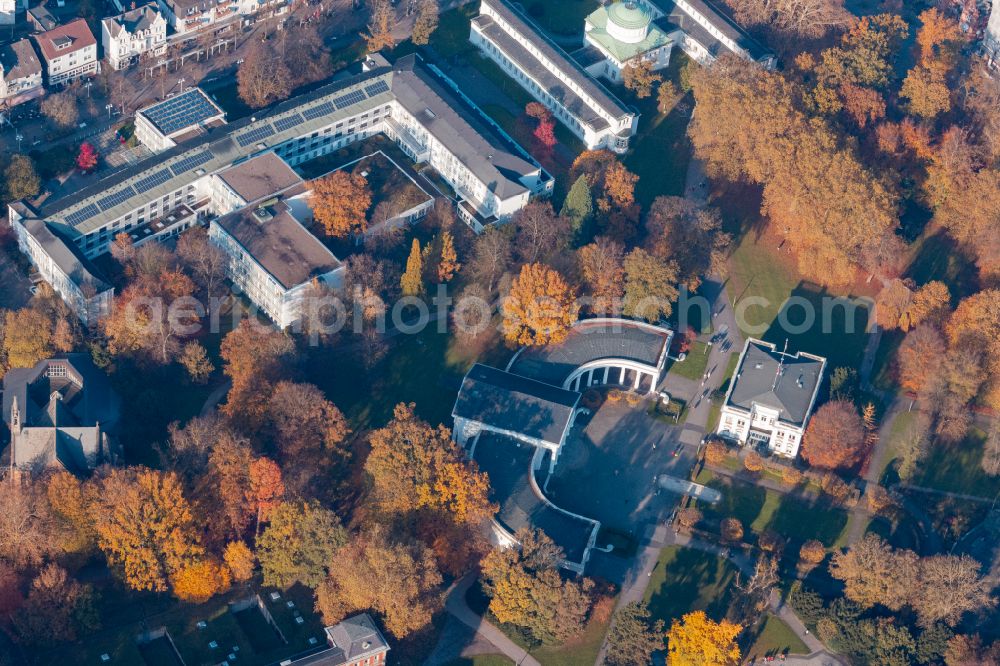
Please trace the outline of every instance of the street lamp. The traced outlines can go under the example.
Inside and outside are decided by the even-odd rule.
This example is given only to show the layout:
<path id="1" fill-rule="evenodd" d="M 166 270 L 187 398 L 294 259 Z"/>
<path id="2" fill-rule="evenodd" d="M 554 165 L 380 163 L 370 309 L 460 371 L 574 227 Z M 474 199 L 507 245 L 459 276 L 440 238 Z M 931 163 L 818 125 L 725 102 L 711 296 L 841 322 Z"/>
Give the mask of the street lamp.
<path id="1" fill-rule="evenodd" d="M 179 78 L 178 84 L 180 87 L 180 93 L 184 93 L 184 84 L 187 80 L 185 78 L 181 78 L 180 80 Z"/>
<path id="2" fill-rule="evenodd" d="M 109 119 L 111 118 L 112 110 L 114 107 L 114 105 L 110 103 L 105 107 L 108 112 L 108 115 Z"/>
<path id="3" fill-rule="evenodd" d="M 92 81 L 88 81 L 84 84 L 87 89 L 88 93 L 88 100 L 90 97 L 90 92 L 92 85 Z"/>
<path id="4" fill-rule="evenodd" d="M 15 137 L 15 138 L 18 143 L 18 153 L 21 153 L 21 141 L 22 141 L 24 137 L 19 133 L 17 133 Z"/>

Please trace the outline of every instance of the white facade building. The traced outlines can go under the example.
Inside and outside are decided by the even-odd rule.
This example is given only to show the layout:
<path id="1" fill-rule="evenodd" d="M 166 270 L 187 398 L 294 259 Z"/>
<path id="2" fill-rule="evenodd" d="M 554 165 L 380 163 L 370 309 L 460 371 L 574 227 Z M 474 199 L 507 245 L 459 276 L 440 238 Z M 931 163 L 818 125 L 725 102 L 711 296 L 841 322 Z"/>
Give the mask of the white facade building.
<path id="1" fill-rule="evenodd" d="M 41 63 L 30 40 L 24 39 L 0 47 L 0 104 L 15 105 L 38 97 L 44 94 L 43 83 L 43 73 Z"/>
<path id="2" fill-rule="evenodd" d="M 455 191 L 459 214 L 473 226 L 501 221 L 527 203 L 530 197 L 550 195 L 554 181 L 529 155 L 458 94 L 452 84 L 420 63 L 416 56 L 408 56 L 391 66 L 383 59 L 364 74 L 324 86 L 229 125 L 217 126 L 83 189 L 38 203 L 20 202 L 11 205 L 9 220 L 19 237 L 39 225 L 59 231 L 59 243 L 72 244 L 73 253 L 89 260 L 108 252 L 116 235 L 125 232 L 136 238 L 165 237 L 233 210 L 220 196 L 224 170 L 271 151 L 292 166 L 335 151 L 351 143 L 384 132 L 416 160 L 430 163 Z M 66 299 L 84 317 L 71 293 Z"/>
<path id="3" fill-rule="evenodd" d="M 216 29 L 226 25 L 248 23 L 253 20 L 288 13 L 290 4 L 289 0 L 157 0 L 165 14 L 172 29 L 179 35 L 189 35 L 205 29 Z"/>
<path id="4" fill-rule="evenodd" d="M 207 130 L 225 124 L 225 112 L 199 88 L 195 87 L 162 101 L 139 110 L 135 113 L 135 135 L 137 140 L 155 154 L 175 147 L 180 143 L 202 135 Z"/>
<path id="5" fill-rule="evenodd" d="M 85 20 L 81 18 L 51 30 L 33 36 L 45 66 L 46 82 L 48 86 L 62 85 L 97 74 L 99 70 L 99 63 L 97 55 L 97 43 Z"/>
<path id="6" fill-rule="evenodd" d="M 774 344 L 752 339 L 748 339 L 742 352 L 720 415 L 717 433 L 723 437 L 756 447 L 763 446 L 776 455 L 789 458 L 796 457 L 816 401 L 826 364 L 825 358 L 802 352 L 792 354 L 778 350 Z"/>
<path id="7" fill-rule="evenodd" d="M 105 57 L 111 69 L 120 70 L 136 63 L 143 55 L 158 56 L 166 52 L 167 20 L 155 4 L 148 4 L 117 16 L 102 19 L 102 45 Z"/>
<path id="8" fill-rule="evenodd" d="M 595 80 L 559 47 L 545 38 L 533 24 L 505 0 L 482 0 L 479 15 L 472 20 L 470 39 L 483 53 L 494 61 L 537 100 L 551 110 L 554 116 L 582 140 L 589 149 L 605 148 L 621 153 L 627 150 L 631 136 L 637 131 L 637 116 Z"/>
<path id="9" fill-rule="evenodd" d="M 588 72 L 595 76 L 603 76 L 617 83 L 622 81 L 622 70 L 630 64 L 636 64 L 641 61 L 650 63 L 654 71 L 668 67 L 674 42 L 660 27 L 652 23 L 652 11 L 630 0 L 603 5 L 589 15 L 585 20 L 584 39 L 593 56 L 584 64 Z"/>

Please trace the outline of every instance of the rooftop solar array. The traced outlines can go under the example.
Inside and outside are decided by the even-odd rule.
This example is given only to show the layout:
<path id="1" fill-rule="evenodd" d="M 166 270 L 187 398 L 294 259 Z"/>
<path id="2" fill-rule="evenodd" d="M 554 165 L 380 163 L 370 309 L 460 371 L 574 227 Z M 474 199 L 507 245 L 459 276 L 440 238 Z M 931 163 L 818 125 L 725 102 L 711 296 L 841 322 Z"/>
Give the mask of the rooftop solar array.
<path id="1" fill-rule="evenodd" d="M 331 113 L 336 109 L 331 102 L 324 102 L 302 112 L 302 116 L 308 120 L 313 120 L 327 114 Z"/>
<path id="2" fill-rule="evenodd" d="M 206 150 L 204 150 L 182 159 L 170 167 L 174 175 L 178 176 L 183 173 L 195 168 L 211 160 L 213 157 L 212 153 Z"/>
<path id="3" fill-rule="evenodd" d="M 157 186 L 167 182 L 171 176 L 169 170 L 165 168 L 150 175 L 135 182 L 135 188 L 138 193 L 143 193 Z"/>
<path id="4" fill-rule="evenodd" d="M 387 83 L 383 80 L 380 80 L 375 83 L 366 87 L 365 90 L 368 96 L 372 97 L 378 94 L 382 93 L 389 92 L 390 89 Z"/>
<path id="5" fill-rule="evenodd" d="M 335 98 L 333 103 L 336 105 L 337 109 L 341 109 L 355 104 L 366 99 L 366 95 L 364 91 L 360 90 L 356 90 L 336 98 Z"/>
<path id="6" fill-rule="evenodd" d="M 306 121 L 304 119 L 300 114 L 296 113 L 278 120 L 273 123 L 274 127 L 279 131 L 284 131 L 296 126 Z"/>
<path id="7" fill-rule="evenodd" d="M 100 212 L 98 206 L 92 203 L 81 209 L 66 216 L 66 222 L 71 225 L 74 226 L 96 215 Z"/>
<path id="8" fill-rule="evenodd" d="M 107 210 L 127 200 L 136 194 L 132 186 L 129 185 L 117 191 L 103 197 L 97 201 L 97 205 L 103 210 Z"/>
<path id="9" fill-rule="evenodd" d="M 219 110 L 200 89 L 194 88 L 143 110 L 142 113 L 165 135 L 170 135 L 176 132 L 199 124 L 208 119 L 220 114 Z"/>
<path id="10" fill-rule="evenodd" d="M 242 147 L 246 147 L 263 139 L 275 134 L 274 128 L 269 124 L 265 124 L 261 126 L 243 133 L 236 137 L 237 143 Z"/>

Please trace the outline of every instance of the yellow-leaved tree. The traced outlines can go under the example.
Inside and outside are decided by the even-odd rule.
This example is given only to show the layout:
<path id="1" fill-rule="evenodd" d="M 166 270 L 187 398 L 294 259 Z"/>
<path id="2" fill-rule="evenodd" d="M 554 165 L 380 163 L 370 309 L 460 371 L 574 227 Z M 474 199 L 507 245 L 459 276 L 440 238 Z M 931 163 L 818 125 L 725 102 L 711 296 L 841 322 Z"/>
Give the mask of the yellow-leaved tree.
<path id="1" fill-rule="evenodd" d="M 558 272 L 543 264 L 536 263 L 523 266 L 518 276 L 513 279 L 509 295 L 502 303 L 503 322 L 502 326 L 505 339 L 510 345 L 525 345 L 534 346 L 560 342 L 566 338 L 569 329 L 577 319 L 578 311 L 572 290 Z"/>
<path id="2" fill-rule="evenodd" d="M 724 620 L 720 622 L 713 621 L 702 611 L 694 611 L 673 622 L 667 634 L 668 642 L 668 666 L 726 666 L 739 664 L 740 651 L 735 639 L 742 629 L 740 625 Z"/>
<path id="3" fill-rule="evenodd" d="M 310 204 L 314 217 L 323 227 L 328 236 L 344 237 L 350 234 L 364 233 L 367 227 L 367 210 L 371 204 L 372 196 L 366 178 L 359 173 L 348 173 L 344 171 L 337 171 L 311 182 L 312 193 L 310 197 Z"/>

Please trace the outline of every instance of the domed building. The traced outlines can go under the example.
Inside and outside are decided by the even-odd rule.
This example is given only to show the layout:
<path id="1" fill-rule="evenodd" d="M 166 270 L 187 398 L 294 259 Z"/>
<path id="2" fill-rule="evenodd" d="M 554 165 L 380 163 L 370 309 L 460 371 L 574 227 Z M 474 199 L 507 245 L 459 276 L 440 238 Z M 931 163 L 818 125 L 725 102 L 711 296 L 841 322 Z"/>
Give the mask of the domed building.
<path id="1" fill-rule="evenodd" d="M 647 7 L 632 0 L 625 0 L 601 6 L 587 17 L 585 23 L 585 42 L 597 52 L 587 68 L 590 73 L 596 76 L 603 76 L 615 82 L 621 81 L 622 71 L 630 62 L 645 61 L 652 63 L 654 71 L 668 66 L 674 41 L 669 35 L 654 23 L 652 13 Z"/>

